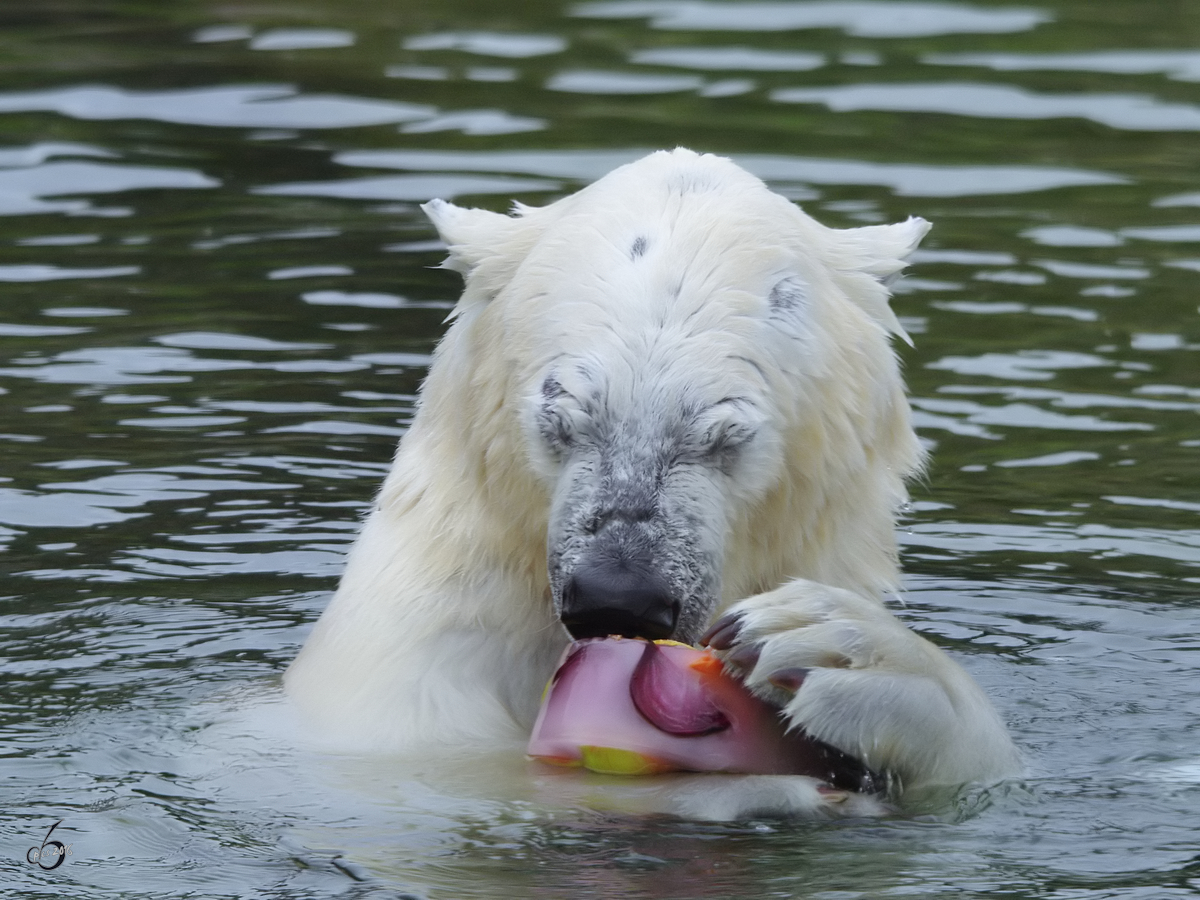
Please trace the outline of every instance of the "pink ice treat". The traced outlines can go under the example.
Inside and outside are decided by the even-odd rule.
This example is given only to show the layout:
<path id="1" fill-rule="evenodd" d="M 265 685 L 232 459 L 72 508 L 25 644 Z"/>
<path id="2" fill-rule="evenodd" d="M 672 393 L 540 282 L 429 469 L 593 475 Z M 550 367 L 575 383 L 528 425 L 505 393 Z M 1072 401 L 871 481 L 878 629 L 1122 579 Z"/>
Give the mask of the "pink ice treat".
<path id="1" fill-rule="evenodd" d="M 856 761 L 800 732 L 786 733 L 779 711 L 750 694 L 741 683 L 725 673 L 719 660 L 707 652 L 673 642 L 652 642 L 614 637 L 585 639 L 571 644 L 547 689 L 527 750 L 530 756 L 548 763 L 619 774 L 647 774 L 677 770 L 810 775 L 854 789 L 870 789 L 870 775 Z"/>

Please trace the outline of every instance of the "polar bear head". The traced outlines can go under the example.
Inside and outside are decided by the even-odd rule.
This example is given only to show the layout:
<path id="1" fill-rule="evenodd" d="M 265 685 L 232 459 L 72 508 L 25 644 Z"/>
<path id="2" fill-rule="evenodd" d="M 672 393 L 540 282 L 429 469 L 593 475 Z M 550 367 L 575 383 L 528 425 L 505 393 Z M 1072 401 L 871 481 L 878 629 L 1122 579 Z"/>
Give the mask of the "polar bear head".
<path id="1" fill-rule="evenodd" d="M 930 226 L 922 220 L 845 230 L 827 229 L 729 160 L 678 150 L 654 153 L 545 208 L 517 207 L 513 217 L 434 201 L 424 207 L 451 251 L 446 265 L 465 275 L 465 290 L 426 381 L 418 414 L 381 500 L 397 507 L 436 501 L 439 518 L 428 526 L 464 556 L 446 572 L 476 579 L 488 567 L 526 573 L 532 603 L 547 603 L 575 637 L 612 633 L 694 641 L 720 605 L 799 576 L 875 595 L 898 580 L 893 516 L 906 497 L 903 481 L 922 463 L 889 334 L 908 340 L 888 304 L 887 285 Z"/>

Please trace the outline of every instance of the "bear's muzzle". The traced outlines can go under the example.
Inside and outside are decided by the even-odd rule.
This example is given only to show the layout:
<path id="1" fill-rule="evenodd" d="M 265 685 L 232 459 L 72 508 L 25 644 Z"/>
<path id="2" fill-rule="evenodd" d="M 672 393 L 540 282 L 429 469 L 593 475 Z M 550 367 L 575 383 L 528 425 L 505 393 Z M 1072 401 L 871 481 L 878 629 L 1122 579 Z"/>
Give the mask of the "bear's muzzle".
<path id="1" fill-rule="evenodd" d="M 606 555 L 582 560 L 563 586 L 560 620 L 575 639 L 616 635 L 654 639 L 670 638 L 674 633 L 680 612 L 680 602 L 672 596 L 668 582 L 646 561 Z"/>

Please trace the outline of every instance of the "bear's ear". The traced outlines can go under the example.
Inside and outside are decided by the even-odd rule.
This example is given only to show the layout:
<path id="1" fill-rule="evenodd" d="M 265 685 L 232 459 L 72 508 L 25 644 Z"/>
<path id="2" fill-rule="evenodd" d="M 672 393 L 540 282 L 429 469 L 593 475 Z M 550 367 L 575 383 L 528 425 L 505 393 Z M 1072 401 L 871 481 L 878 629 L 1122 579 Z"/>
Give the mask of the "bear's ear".
<path id="1" fill-rule="evenodd" d="M 486 210 L 460 207 L 440 199 L 434 199 L 421 206 L 449 249 L 449 256 L 442 266 L 468 276 L 486 259 L 496 255 L 509 241 L 520 224 L 519 220 Z"/>
<path id="2" fill-rule="evenodd" d="M 928 221 L 918 217 L 911 217 L 904 222 L 894 224 L 868 226 L 837 231 L 851 257 L 851 267 L 870 274 L 886 284 L 892 282 L 906 265 L 907 258 L 916 248 L 932 226 Z"/>
<path id="3" fill-rule="evenodd" d="M 874 285 L 860 285 L 851 291 L 851 298 L 888 331 L 900 337 L 911 345 L 911 341 L 888 304 L 888 288 L 899 276 L 901 271 L 907 264 L 907 258 L 915 249 L 932 226 L 928 221 L 918 217 L 911 217 L 905 222 L 887 225 L 877 225 L 834 231 L 837 253 L 836 267 L 844 271 L 868 275 L 875 281 Z"/>

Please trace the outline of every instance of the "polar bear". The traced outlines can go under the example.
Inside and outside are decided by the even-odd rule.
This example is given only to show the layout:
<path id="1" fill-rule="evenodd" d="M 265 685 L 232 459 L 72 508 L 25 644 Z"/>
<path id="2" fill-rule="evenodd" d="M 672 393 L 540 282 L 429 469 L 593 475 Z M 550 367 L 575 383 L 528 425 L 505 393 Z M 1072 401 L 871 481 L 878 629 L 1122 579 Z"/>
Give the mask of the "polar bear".
<path id="1" fill-rule="evenodd" d="M 570 637 L 616 634 L 709 643 L 754 691 L 778 704 L 788 722 L 905 787 L 998 779 L 1019 770 L 1018 753 L 985 695 L 957 663 L 896 620 L 881 595 L 900 586 L 894 517 L 923 461 L 890 335 L 909 340 L 888 304 L 888 287 L 930 226 L 923 220 L 842 230 L 826 228 L 729 160 L 678 149 L 622 166 L 579 192 L 538 209 L 518 204 L 512 216 L 432 200 L 424 208 L 450 251 L 446 266 L 464 275 L 466 285 L 422 387 L 419 407 L 348 560 L 339 588 L 285 677 L 286 690 L 321 732 L 353 746 L 397 750 L 525 741 L 543 688 Z M 796 808 L 817 809 L 832 792 L 803 777 L 787 787 L 747 787 Z"/>

